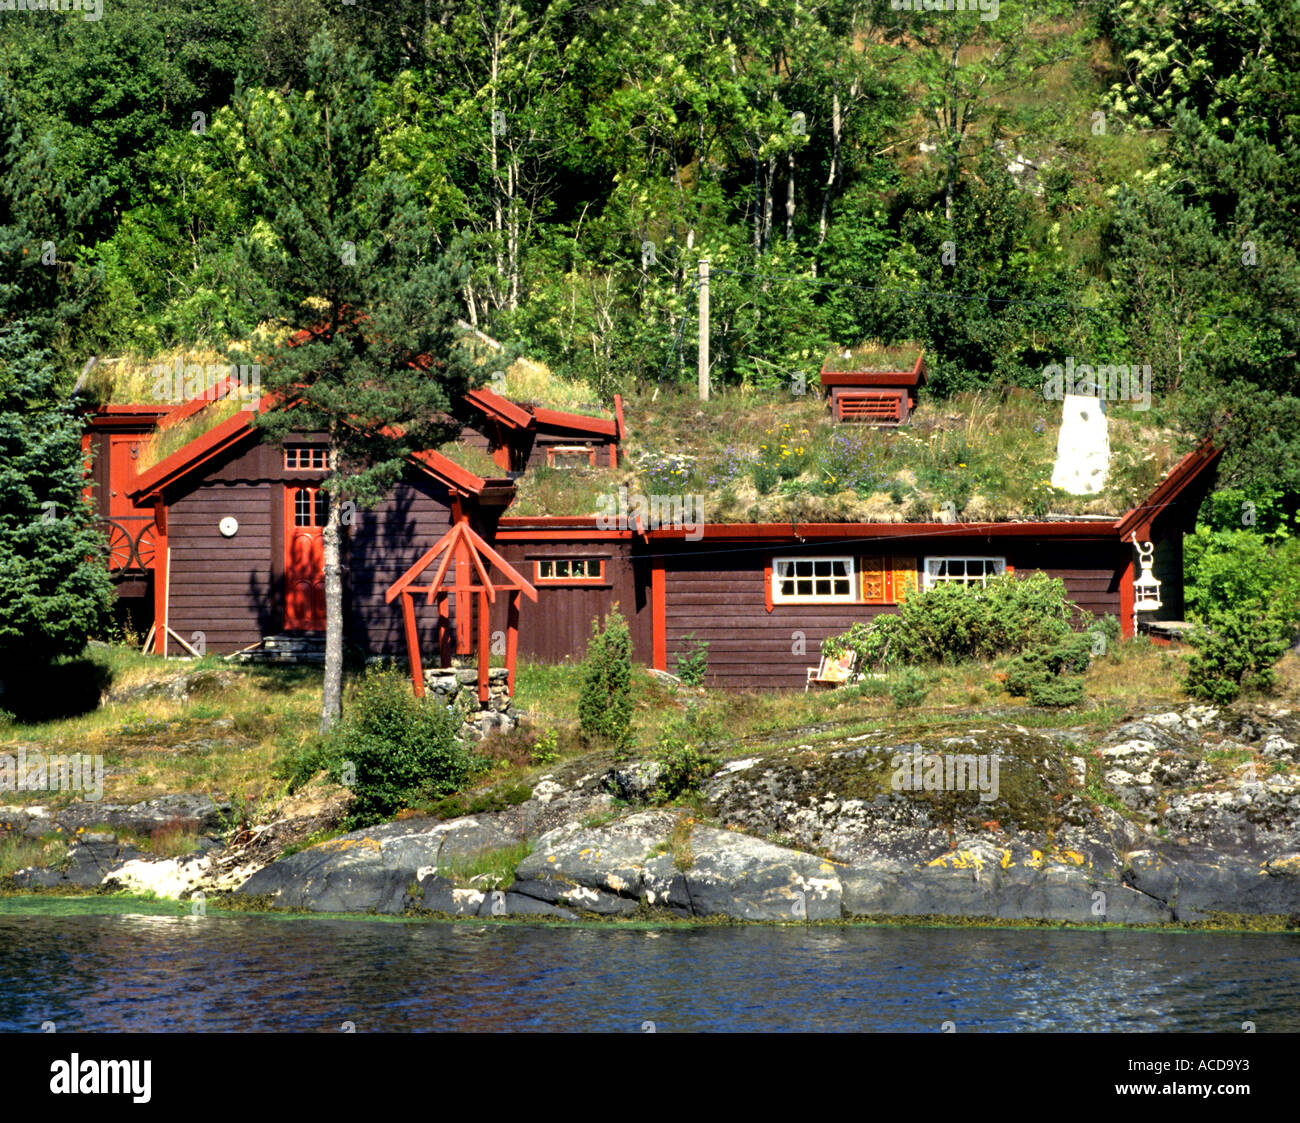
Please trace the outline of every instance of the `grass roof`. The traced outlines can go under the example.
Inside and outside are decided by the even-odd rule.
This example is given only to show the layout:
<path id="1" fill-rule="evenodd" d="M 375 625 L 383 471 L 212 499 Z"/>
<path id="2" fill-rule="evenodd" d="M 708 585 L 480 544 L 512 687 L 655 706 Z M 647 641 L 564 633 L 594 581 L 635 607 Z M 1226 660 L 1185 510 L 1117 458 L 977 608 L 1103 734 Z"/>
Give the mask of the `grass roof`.
<path id="1" fill-rule="evenodd" d="M 828 354 L 823 364 L 823 370 L 830 372 L 911 372 L 923 350 L 922 344 L 912 342 L 882 343 L 874 340 L 862 343 L 852 348 L 833 348 Z"/>
<path id="2" fill-rule="evenodd" d="M 1144 499 L 1195 441 L 1124 405 L 1109 408 L 1111 463 L 1106 488 L 1096 496 L 1071 496 L 1050 485 L 1062 407 L 1030 389 L 1008 388 L 959 394 L 941 402 L 923 399 L 907 425 L 892 430 L 831 422 L 825 400 L 811 393 L 794 399 L 758 392 L 729 392 L 704 404 L 690 393 L 634 394 L 626 405 L 628 436 L 622 447 L 621 468 L 530 472 L 509 515 L 596 515 L 596 500 L 624 486 L 644 494 L 700 496 L 707 522 L 931 522 L 953 514 L 962 521 L 1019 521 L 1092 515 L 1117 517 Z"/>

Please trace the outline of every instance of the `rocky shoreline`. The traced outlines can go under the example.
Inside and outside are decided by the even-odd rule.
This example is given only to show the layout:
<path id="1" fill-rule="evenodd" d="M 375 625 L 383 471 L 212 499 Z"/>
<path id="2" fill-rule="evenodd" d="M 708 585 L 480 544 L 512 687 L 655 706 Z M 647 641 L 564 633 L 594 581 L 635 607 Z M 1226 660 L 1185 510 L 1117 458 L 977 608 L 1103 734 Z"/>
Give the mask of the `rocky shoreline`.
<path id="1" fill-rule="evenodd" d="M 122 851 L 108 838 L 78 836 L 65 871 L 22 870 L 13 880 L 20 889 L 94 885 L 177 897 L 230 891 L 249 905 L 322 912 L 575 919 L 717 919 L 760 922 L 957 918 L 980 922 L 1186 925 L 1230 916 L 1259 918 L 1274 928 L 1300 927 L 1300 713 L 1272 704 L 1224 711 L 1195 705 L 1127 720 L 1093 743 L 1072 732 L 1040 731 L 994 720 L 955 736 L 931 735 L 904 742 L 870 733 L 731 759 L 708 779 L 693 810 L 656 805 L 658 766 L 646 763 L 585 771 L 580 760 L 537 780 L 525 801 L 502 810 L 445 820 L 410 818 L 349 833 L 278 858 L 283 841 L 329 821 L 332 809 L 316 807 L 288 820 L 295 828 L 222 845 L 213 834 L 192 857 L 164 860 Z M 173 797 L 129 808 L 79 805 L 60 814 L 126 825 L 184 818 L 211 832 L 225 812 L 202 797 Z M 929 765 L 949 759 L 996 762 L 991 790 L 909 783 Z M 528 850 L 505 884 L 447 877 L 448 869 L 510 846 Z M 49 813 L 0 807 L 0 829 L 49 830 Z"/>

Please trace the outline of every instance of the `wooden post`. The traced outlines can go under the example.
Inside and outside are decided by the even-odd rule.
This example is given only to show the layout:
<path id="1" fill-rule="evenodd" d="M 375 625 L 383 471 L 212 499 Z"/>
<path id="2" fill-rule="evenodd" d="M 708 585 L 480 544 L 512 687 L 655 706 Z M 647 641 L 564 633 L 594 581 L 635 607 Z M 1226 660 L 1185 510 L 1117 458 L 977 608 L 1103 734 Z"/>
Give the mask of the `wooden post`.
<path id="1" fill-rule="evenodd" d="M 521 594 L 519 589 L 513 589 L 510 595 L 507 614 L 506 659 L 508 674 L 507 682 L 509 694 L 513 698 L 517 657 L 517 650 L 519 611 Z"/>
<path id="2" fill-rule="evenodd" d="M 437 596 L 438 632 L 439 656 L 441 667 L 445 669 L 451 666 L 452 647 L 451 624 L 449 601 L 449 595 L 445 592 L 440 592 Z"/>
<path id="3" fill-rule="evenodd" d="M 419 650 L 419 640 L 412 594 L 403 590 L 401 597 L 408 656 L 415 695 L 422 698 L 425 693 L 423 674 Z"/>
<path id="4" fill-rule="evenodd" d="M 699 314 L 698 375 L 699 397 L 701 401 L 709 401 L 709 262 L 702 259 L 699 263 Z"/>
<path id="5" fill-rule="evenodd" d="M 467 554 L 468 547 L 463 543 L 456 543 L 455 575 L 456 609 L 457 653 L 462 656 L 468 656 L 473 650 L 471 629 L 472 625 L 473 603 L 469 588 L 471 584 L 470 575 L 471 564 Z"/>
<path id="6" fill-rule="evenodd" d="M 479 595 L 478 611 L 479 619 L 479 641 L 478 690 L 480 704 L 487 704 L 489 697 L 490 635 L 490 613 L 487 593 L 485 588 Z"/>

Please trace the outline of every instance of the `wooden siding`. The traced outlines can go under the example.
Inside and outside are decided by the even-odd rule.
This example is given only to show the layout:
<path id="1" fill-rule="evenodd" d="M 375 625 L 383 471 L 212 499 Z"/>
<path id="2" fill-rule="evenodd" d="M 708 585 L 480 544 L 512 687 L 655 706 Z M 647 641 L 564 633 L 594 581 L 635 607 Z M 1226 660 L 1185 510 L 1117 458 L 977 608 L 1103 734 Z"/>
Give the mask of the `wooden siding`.
<path id="1" fill-rule="evenodd" d="M 384 603 L 385 591 L 451 528 L 449 493 L 444 485 L 427 477 L 410 476 L 397 484 L 389 498 L 372 508 L 358 511 L 348 540 L 345 593 L 349 608 L 345 630 L 346 638 L 369 654 L 404 656 L 406 651 L 400 602 Z M 422 659 L 428 667 L 437 664 L 436 607 L 416 597 L 416 612 Z M 454 597 L 450 611 L 455 615 Z"/>
<path id="2" fill-rule="evenodd" d="M 495 544 L 501 555 L 529 581 L 535 583 L 534 561 L 547 557 L 592 557 L 605 559 L 603 583 L 594 585 L 537 585 L 538 599 L 536 605 L 524 598 L 520 608 L 519 657 L 547 663 L 582 660 L 591 634 L 593 618 L 604 616 L 616 602 L 629 623 L 635 660 L 649 665 L 651 658 L 651 629 L 649 595 L 649 563 L 643 554 L 634 554 L 631 539 L 614 539 L 606 541 L 549 541 L 538 543 L 508 541 Z M 495 605 L 492 616 L 493 631 L 505 630 L 506 604 Z"/>
<path id="3" fill-rule="evenodd" d="M 708 642 L 708 684 L 736 688 L 804 688 L 806 668 L 818 665 L 821 641 L 859 621 L 869 621 L 878 614 L 897 611 L 897 607 L 855 603 L 831 604 L 776 604 L 770 613 L 765 608 L 765 549 L 759 548 L 715 554 L 673 551 L 666 560 L 666 668 L 672 672 L 676 655 L 686 649 L 689 635 Z M 1126 557 L 1119 545 L 1004 542 L 975 543 L 967 541 L 940 544 L 935 540 L 890 539 L 879 547 L 882 552 L 921 559 L 928 554 L 974 554 L 1004 556 L 1019 575 L 1039 570 L 1064 580 L 1069 597 L 1087 614 L 1119 613 L 1119 576 Z M 822 543 L 810 545 L 799 554 L 831 556 L 872 552 L 872 547 L 861 543 L 842 548 Z M 789 556 L 795 552 L 784 547 L 773 556 Z"/>
<path id="4" fill-rule="evenodd" d="M 207 650 L 226 654 L 247 646 L 283 627 L 284 603 L 282 582 L 277 576 L 275 541 L 281 539 L 275 524 L 282 521 L 282 493 L 267 482 L 235 482 L 205 479 L 200 485 L 172 502 L 168 515 L 171 556 L 168 604 L 170 628 L 190 643 L 193 632 L 203 632 Z M 240 524 L 236 536 L 226 539 L 217 528 L 220 519 L 232 515 Z M 184 652 L 172 639 L 167 647 L 171 655 Z M 155 572 L 161 580 L 165 563 L 160 558 Z"/>

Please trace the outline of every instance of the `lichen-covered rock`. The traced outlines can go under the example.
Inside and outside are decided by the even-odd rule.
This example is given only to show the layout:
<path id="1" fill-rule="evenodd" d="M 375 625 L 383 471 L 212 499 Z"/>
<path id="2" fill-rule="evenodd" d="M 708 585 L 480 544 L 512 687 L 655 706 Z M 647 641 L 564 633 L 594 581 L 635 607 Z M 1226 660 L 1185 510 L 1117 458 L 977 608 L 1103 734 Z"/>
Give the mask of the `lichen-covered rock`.
<path id="1" fill-rule="evenodd" d="M 403 821 L 349 833 L 281 859 L 253 874 L 238 890 L 240 894 L 269 896 L 274 906 L 319 911 L 398 913 L 408 906 L 408 889 L 444 864 L 515 843 L 518 836 L 472 817 L 437 823 L 423 819 L 415 826 Z"/>

